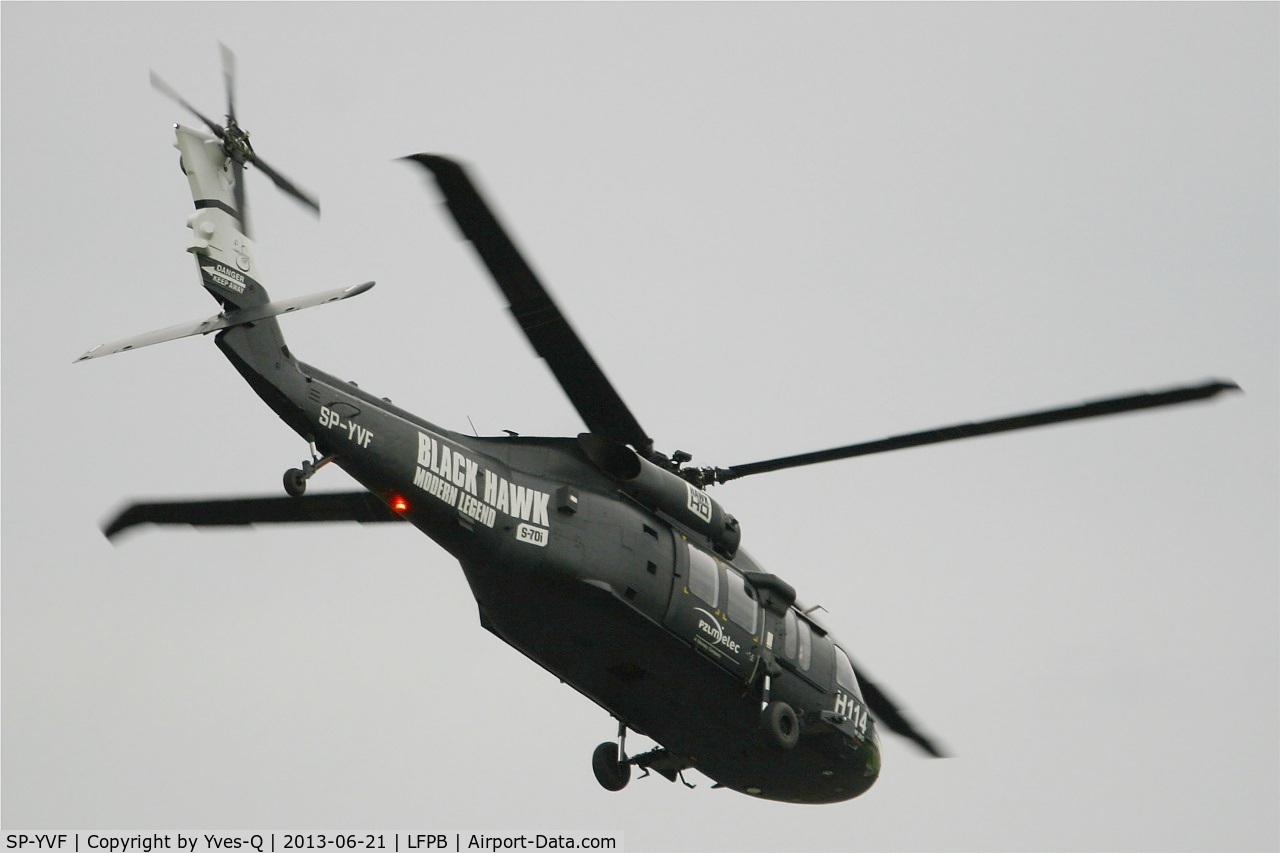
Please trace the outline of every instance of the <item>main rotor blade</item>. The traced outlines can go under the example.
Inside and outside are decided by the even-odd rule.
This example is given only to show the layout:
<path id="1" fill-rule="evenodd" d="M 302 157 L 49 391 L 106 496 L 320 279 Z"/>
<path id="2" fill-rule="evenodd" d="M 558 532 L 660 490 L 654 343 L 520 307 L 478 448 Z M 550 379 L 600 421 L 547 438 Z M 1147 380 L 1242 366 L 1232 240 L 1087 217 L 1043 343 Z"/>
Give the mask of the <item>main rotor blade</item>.
<path id="1" fill-rule="evenodd" d="M 971 423 L 965 423 L 820 451 L 715 469 L 714 482 L 723 482 L 754 474 L 919 446 L 1090 418 L 1208 399 L 1225 391 L 1240 390 L 1237 384 L 1227 381 L 1212 381 L 1201 385 L 1181 387 L 1155 393 L 1141 393 L 1059 408 Z"/>
<path id="2" fill-rule="evenodd" d="M 223 127 L 198 111 L 195 107 L 185 100 L 179 93 L 160 78 L 155 72 L 150 71 L 150 82 L 155 89 L 171 99 L 187 110 L 200 120 L 220 139 L 225 138 L 225 131 Z"/>
<path id="3" fill-rule="evenodd" d="M 441 156 L 420 154 L 405 158 L 419 163 L 433 174 L 449 210 L 465 238 L 471 242 L 508 301 L 511 312 L 539 356 L 544 359 L 591 432 L 629 444 L 643 453 L 652 449 L 652 442 L 513 242 L 460 163 Z"/>
<path id="4" fill-rule="evenodd" d="M 311 523 L 353 521 L 363 523 L 404 521 L 403 517 L 392 510 L 371 492 L 349 492 L 305 495 L 299 497 L 235 498 L 137 503 L 127 506 L 102 528 L 104 533 L 110 540 L 127 529 L 142 524 L 209 526 L 230 526 L 269 523 Z"/>
<path id="5" fill-rule="evenodd" d="M 248 160 L 272 180 L 275 185 L 310 208 L 318 215 L 320 211 L 319 202 L 314 197 L 300 189 L 254 154 Z"/>
<path id="6" fill-rule="evenodd" d="M 910 740 L 932 756 L 939 758 L 947 757 L 945 752 L 911 722 L 900 709 L 875 683 L 868 679 L 862 669 L 854 661 L 854 666 L 864 699 L 868 708 L 877 721 L 892 731 Z"/>

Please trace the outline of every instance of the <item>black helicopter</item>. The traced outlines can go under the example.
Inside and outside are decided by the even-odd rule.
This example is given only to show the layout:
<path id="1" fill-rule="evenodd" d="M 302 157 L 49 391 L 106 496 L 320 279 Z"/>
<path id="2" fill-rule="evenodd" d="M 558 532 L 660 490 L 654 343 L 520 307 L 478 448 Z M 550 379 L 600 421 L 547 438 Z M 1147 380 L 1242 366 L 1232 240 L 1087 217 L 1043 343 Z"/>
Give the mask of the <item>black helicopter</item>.
<path id="1" fill-rule="evenodd" d="M 235 117 L 232 55 L 222 48 L 228 107 L 224 125 L 205 117 L 153 74 L 153 85 L 197 117 L 212 134 L 174 125 L 181 162 L 194 198 L 191 245 L 203 285 L 224 309 L 214 317 L 95 347 L 82 360 L 212 331 L 217 345 L 263 401 L 310 445 L 310 458 L 284 474 L 285 496 L 134 503 L 104 527 L 108 538 L 141 523 L 212 526 L 289 522 L 409 522 L 457 558 L 473 591 L 482 626 L 588 697 L 618 720 L 618 740 L 597 746 L 591 764 L 601 786 L 620 791 L 636 766 L 674 780 L 694 767 L 722 786 L 769 800 L 822 804 L 854 798 L 874 784 L 880 770 L 879 725 L 906 737 L 934 756 L 943 754 L 859 668 L 827 629 L 798 603 L 795 588 L 758 564 L 740 547 L 740 524 L 705 489 L 747 475 L 952 440 L 1205 399 L 1238 387 L 1222 380 L 919 432 L 731 467 L 691 467 L 686 452 L 661 453 L 604 374 L 457 161 L 430 153 L 408 157 L 434 178 L 450 213 L 496 281 L 521 328 L 589 429 L 576 437 L 472 437 L 442 428 L 295 358 L 282 336 L 276 316 L 366 292 L 374 283 L 273 302 L 257 277 L 256 247 L 248 236 L 244 167 L 256 166 L 283 190 L 318 212 L 318 203 L 258 157 Z M 366 491 L 307 495 L 307 481 L 329 462 L 348 472 Z M 661 746 L 634 756 L 624 749 L 627 731 L 643 734 Z"/>

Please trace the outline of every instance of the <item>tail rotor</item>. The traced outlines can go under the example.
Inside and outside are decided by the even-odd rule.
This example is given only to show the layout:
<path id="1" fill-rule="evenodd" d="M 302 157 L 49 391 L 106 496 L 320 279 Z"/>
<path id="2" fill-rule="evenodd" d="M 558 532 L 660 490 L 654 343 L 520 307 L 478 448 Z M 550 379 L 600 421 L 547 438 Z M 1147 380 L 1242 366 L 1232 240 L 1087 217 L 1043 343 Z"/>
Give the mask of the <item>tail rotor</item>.
<path id="1" fill-rule="evenodd" d="M 248 236 L 247 207 L 243 179 L 245 164 L 252 164 L 284 192 L 298 201 L 318 215 L 320 211 L 319 202 L 314 196 L 301 189 L 264 161 L 253 150 L 248 133 L 238 124 L 235 109 L 235 54 L 228 48 L 220 43 L 223 73 L 227 102 L 226 124 L 219 124 L 198 110 L 152 70 L 150 80 L 153 87 L 197 118 L 220 140 L 233 169 L 235 201 L 242 231 Z"/>

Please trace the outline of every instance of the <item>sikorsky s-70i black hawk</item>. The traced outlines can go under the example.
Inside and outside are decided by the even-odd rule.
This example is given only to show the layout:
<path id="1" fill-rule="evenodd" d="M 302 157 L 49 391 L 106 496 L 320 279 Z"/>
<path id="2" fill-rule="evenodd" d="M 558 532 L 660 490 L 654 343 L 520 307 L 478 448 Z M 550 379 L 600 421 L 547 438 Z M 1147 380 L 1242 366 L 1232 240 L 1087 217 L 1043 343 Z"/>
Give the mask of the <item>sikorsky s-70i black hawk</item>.
<path id="1" fill-rule="evenodd" d="M 674 779 L 694 767 L 722 786 L 766 799 L 820 804 L 858 797 L 874 783 L 881 768 L 878 726 L 903 735 L 934 756 L 941 752 L 861 671 L 835 637 L 798 603 L 793 587 L 755 562 L 740 545 L 739 522 L 706 492 L 710 486 L 748 475 L 921 445 L 1205 399 L 1237 386 L 1217 381 L 914 433 L 827 450 L 726 467 L 691 467 L 689 454 L 660 452 L 576 334 L 458 162 L 428 153 L 407 158 L 434 178 L 450 213 L 497 283 L 530 343 L 549 366 L 588 428 L 577 437 L 473 437 L 445 429 L 297 359 L 284 341 L 277 315 L 363 293 L 372 283 L 284 301 L 271 301 L 262 283 L 256 246 L 248 235 L 243 179 L 246 166 L 255 166 L 290 194 L 317 210 L 317 203 L 259 158 L 235 117 L 230 55 L 223 49 L 229 105 L 224 125 L 206 118 L 153 76 L 153 83 L 201 119 L 208 132 L 176 125 L 176 146 L 194 198 L 190 243 L 202 284 L 224 309 L 213 318 L 94 348 L 83 359 L 212 331 L 218 347 L 267 405 L 310 446 L 309 459 L 283 477 L 286 496 L 131 504 L 105 528 L 109 537 L 137 524 L 235 525 L 274 522 L 408 522 L 458 559 L 477 601 L 482 626 L 603 707 L 618 722 L 618 740 L 597 746 L 591 762 L 598 781 L 612 791 L 625 787 L 634 767 Z M 352 493 L 305 494 L 308 480 L 329 462 L 340 466 L 366 490 Z M 660 745 L 640 755 L 626 753 L 626 732 L 640 732 Z"/>

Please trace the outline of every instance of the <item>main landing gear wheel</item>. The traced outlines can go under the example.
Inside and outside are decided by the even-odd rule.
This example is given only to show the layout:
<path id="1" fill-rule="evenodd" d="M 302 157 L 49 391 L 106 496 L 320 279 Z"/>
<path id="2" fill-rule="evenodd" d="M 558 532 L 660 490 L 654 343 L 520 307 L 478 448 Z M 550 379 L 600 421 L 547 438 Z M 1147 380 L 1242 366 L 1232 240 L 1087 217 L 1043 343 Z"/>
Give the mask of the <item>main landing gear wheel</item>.
<path id="1" fill-rule="evenodd" d="M 592 767 L 597 780 L 601 786 L 610 791 L 620 791 L 629 783 L 631 772 L 630 764 L 619 761 L 619 748 L 617 743 L 607 742 L 597 746 L 593 753 L 592 760 Z"/>
<path id="2" fill-rule="evenodd" d="M 767 741 L 773 746 L 782 750 L 792 750 L 799 740 L 800 728 L 798 717 L 789 704 L 779 701 L 771 701 L 764 708 L 761 715 L 761 726 Z"/>

